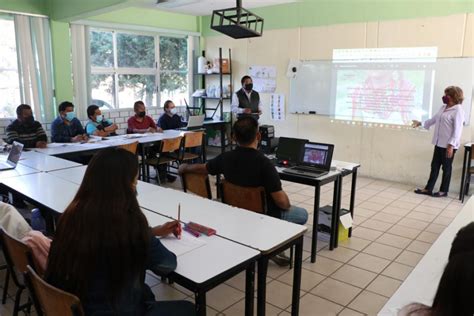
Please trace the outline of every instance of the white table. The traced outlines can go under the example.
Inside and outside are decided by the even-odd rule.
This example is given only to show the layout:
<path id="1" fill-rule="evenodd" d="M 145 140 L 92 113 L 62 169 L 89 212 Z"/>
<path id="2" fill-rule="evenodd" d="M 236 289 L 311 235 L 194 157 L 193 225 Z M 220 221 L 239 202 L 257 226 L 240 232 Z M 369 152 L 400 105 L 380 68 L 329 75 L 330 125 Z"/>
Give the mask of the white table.
<path id="1" fill-rule="evenodd" d="M 81 184 L 87 168 L 87 166 L 83 166 L 67 169 L 57 170 L 48 173 L 65 180 L 79 185 Z M 137 186 L 137 191 L 139 196 L 146 193 L 155 191 L 159 190 L 163 190 L 163 188 L 153 184 L 141 181 L 138 181 Z"/>
<path id="2" fill-rule="evenodd" d="M 147 193 L 138 196 L 139 206 L 168 217 L 176 219 L 178 215 L 177 208 L 179 202 L 181 206 L 181 220 L 185 222 L 192 221 L 215 229 L 218 235 L 239 243 L 259 250 L 262 255 L 258 262 L 258 290 L 257 311 L 258 315 L 265 315 L 266 287 L 266 278 L 269 258 L 294 245 L 296 246 L 295 257 L 293 291 L 292 314 L 297 316 L 299 307 L 299 296 L 301 279 L 302 257 L 303 235 L 306 230 L 305 226 L 298 225 L 268 216 L 229 206 L 221 203 L 171 189 L 163 189 L 163 190 Z"/>
<path id="3" fill-rule="evenodd" d="M 30 174 L 36 173 L 40 172 L 38 170 L 25 166 L 21 164 L 17 164 L 16 168 L 8 170 L 0 171 L 0 179 L 4 179 L 14 177 Z M 6 162 L 7 155 L 0 155 L 0 162 Z"/>
<path id="4" fill-rule="evenodd" d="M 172 273 L 171 278 L 195 293 L 197 306 L 199 316 L 205 313 L 206 305 L 205 296 L 207 291 L 224 282 L 244 270 L 247 270 L 246 287 L 246 315 L 253 313 L 254 287 L 253 285 L 255 260 L 259 257 L 260 252 L 256 250 L 217 236 L 206 236 L 202 235 L 199 239 L 205 242 L 205 245 L 185 253 L 177 257 L 177 269 Z M 150 226 L 162 225 L 170 219 L 161 215 L 145 210 L 143 210 Z M 173 243 L 167 243 L 165 239 L 161 241 L 169 250 L 173 252 Z M 183 231 L 183 235 L 188 233 Z"/>
<path id="5" fill-rule="evenodd" d="M 82 166 L 81 164 L 67 160 L 32 151 L 27 152 L 23 152 L 20 159 L 19 164 L 35 169 L 39 171 L 46 172 L 50 171 L 70 168 Z"/>
<path id="6" fill-rule="evenodd" d="M 98 150 L 103 148 L 110 147 L 108 145 L 97 142 L 92 142 L 90 143 L 51 143 L 47 145 L 47 148 L 35 148 L 34 151 L 40 153 L 53 156 L 58 155 L 73 153 L 82 152 L 92 150 Z"/>
<path id="7" fill-rule="evenodd" d="M 471 198 L 453 221 L 442 233 L 406 279 L 378 314 L 382 316 L 397 315 L 398 310 L 411 303 L 416 302 L 431 306 L 441 277 L 448 260 L 452 242 L 460 228 L 474 221 L 474 198 Z"/>

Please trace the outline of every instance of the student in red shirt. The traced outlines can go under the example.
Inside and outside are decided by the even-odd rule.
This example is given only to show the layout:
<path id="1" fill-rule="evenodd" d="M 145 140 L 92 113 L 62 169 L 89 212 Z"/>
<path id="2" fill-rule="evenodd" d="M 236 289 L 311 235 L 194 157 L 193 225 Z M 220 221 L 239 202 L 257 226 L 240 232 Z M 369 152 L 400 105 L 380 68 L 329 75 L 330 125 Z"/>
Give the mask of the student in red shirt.
<path id="1" fill-rule="evenodd" d="M 146 115 L 145 105 L 143 101 L 136 101 L 134 104 L 134 109 L 135 115 L 128 119 L 128 126 L 127 133 L 141 133 L 152 132 L 150 133 L 158 132 L 162 132 L 161 128 L 157 127 L 154 121 L 150 116 Z"/>

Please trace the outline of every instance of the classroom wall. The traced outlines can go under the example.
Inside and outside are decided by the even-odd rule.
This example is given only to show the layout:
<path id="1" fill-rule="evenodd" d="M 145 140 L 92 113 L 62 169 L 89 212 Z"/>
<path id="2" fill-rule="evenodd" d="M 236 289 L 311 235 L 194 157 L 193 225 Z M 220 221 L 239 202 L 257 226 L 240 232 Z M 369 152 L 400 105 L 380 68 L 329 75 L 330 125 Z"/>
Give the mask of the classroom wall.
<path id="1" fill-rule="evenodd" d="M 217 47 L 232 48 L 232 65 L 234 72 L 234 88 L 240 88 L 240 79 L 250 65 L 276 65 L 278 74 L 277 81 L 277 93 L 284 93 L 288 98 L 289 92 L 289 80 L 285 76 L 289 59 L 331 59 L 333 49 L 342 48 L 396 47 L 419 46 L 439 46 L 439 57 L 474 56 L 473 43 L 473 13 L 465 13 L 446 16 L 409 19 L 351 23 L 282 29 L 266 30 L 262 38 L 235 40 L 225 36 L 210 36 L 205 38 L 205 47 L 207 56 L 217 56 Z M 261 119 L 261 124 L 271 124 L 275 126 L 277 135 L 306 138 L 315 141 L 327 142 L 335 144 L 334 159 L 360 162 L 362 166 L 360 173 L 367 176 L 422 186 L 427 182 L 433 148 L 431 143 L 432 132 L 406 129 L 371 128 L 341 123 L 322 116 L 287 114 L 284 122 L 272 121 L 269 114 L 269 94 L 263 94 L 264 113 Z M 458 191 L 459 187 L 463 149 L 456 155 L 452 183 L 452 191 Z M 474 140 L 474 118 L 471 118 L 471 125 L 463 130 L 462 142 Z"/>

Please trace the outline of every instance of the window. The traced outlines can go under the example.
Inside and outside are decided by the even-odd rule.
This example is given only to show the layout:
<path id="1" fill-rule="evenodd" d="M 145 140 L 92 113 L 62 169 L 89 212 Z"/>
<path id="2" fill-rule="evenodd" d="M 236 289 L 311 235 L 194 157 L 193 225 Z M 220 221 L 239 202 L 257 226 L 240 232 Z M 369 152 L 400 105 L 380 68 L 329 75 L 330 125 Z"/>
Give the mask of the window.
<path id="1" fill-rule="evenodd" d="M 20 92 L 18 67 L 14 21 L 0 17 L 0 38 L 0 94 L 2 97 L 2 101 L 0 104 L 0 118 L 12 117 L 16 116 L 15 111 L 17 106 L 21 103 Z"/>
<path id="2" fill-rule="evenodd" d="M 90 89 L 92 102 L 109 109 L 120 108 L 131 108 L 136 100 L 143 100 L 147 106 L 161 106 L 165 100 L 171 99 L 178 105 L 183 105 L 185 99 L 189 99 L 188 68 L 188 43 L 187 38 L 130 33 L 106 30 L 90 29 L 90 60 L 91 68 Z"/>

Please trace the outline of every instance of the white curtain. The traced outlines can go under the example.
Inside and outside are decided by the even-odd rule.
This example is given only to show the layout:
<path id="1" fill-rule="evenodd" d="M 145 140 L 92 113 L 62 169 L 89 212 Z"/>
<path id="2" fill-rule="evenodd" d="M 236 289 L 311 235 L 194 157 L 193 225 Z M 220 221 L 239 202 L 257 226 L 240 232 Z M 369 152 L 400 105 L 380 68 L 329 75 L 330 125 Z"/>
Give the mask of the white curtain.
<path id="1" fill-rule="evenodd" d="M 89 28 L 88 26 L 76 24 L 71 24 L 72 55 L 72 67 L 74 91 L 74 102 L 77 116 L 81 119 L 87 119 L 87 115 L 86 113 L 87 107 L 90 102 L 88 86 L 90 86 L 89 82 L 90 74 L 90 51 Z"/>
<path id="2" fill-rule="evenodd" d="M 52 64 L 51 41 L 49 23 L 48 18 L 32 17 L 21 15 L 14 15 L 19 69 L 21 98 L 22 102 L 31 105 L 34 111 L 35 117 L 39 120 L 45 122 L 49 122 L 53 120 L 55 113 L 54 86 L 52 71 Z"/>

